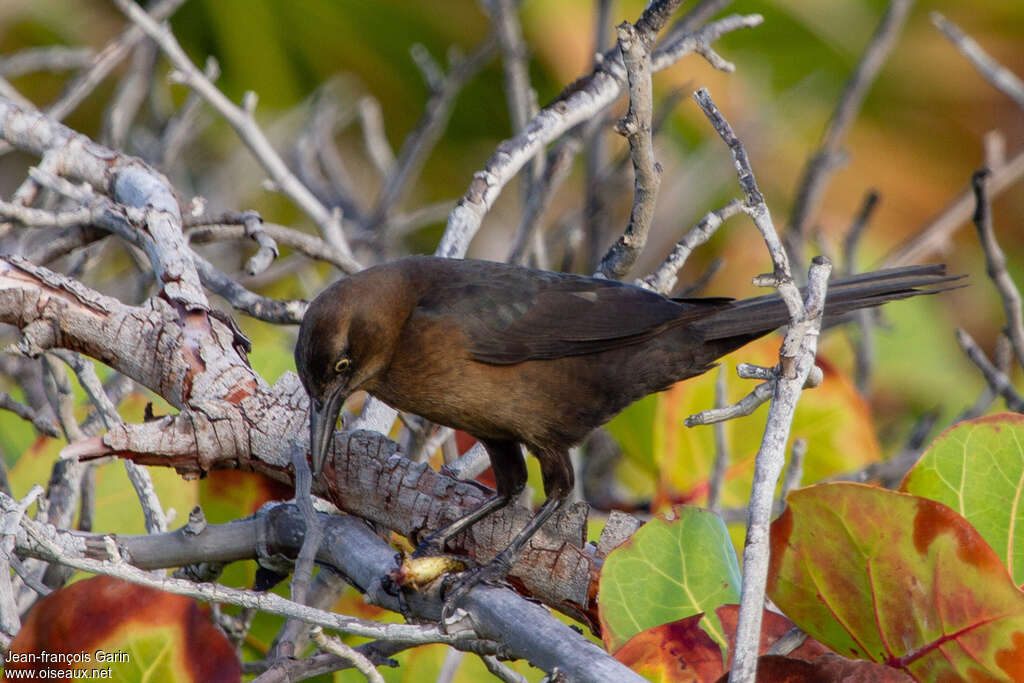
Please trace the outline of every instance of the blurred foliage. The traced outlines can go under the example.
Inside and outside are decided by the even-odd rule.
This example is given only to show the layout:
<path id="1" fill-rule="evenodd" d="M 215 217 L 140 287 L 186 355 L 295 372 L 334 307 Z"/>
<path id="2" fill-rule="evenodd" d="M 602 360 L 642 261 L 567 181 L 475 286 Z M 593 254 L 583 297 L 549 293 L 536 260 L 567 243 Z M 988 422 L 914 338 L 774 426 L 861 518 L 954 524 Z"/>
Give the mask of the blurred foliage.
<path id="1" fill-rule="evenodd" d="M 1024 3 L 989 0 L 967 3 L 938 0 L 916 4 L 904 33 L 872 89 L 845 146 L 849 163 L 834 174 L 816 223 L 822 248 L 837 257 L 845 232 L 868 189 L 878 188 L 883 198 L 862 243 L 856 267 L 870 268 L 947 204 L 982 160 L 981 135 L 994 128 L 1004 132 L 1009 155 L 1024 147 L 1024 115 L 983 80 L 927 20 L 929 10 L 943 11 L 1011 70 L 1024 76 Z M 380 101 L 388 138 L 396 152 L 421 115 L 429 91 L 408 52 L 418 42 L 446 69 L 451 51 L 468 52 L 488 36 L 490 23 L 473 0 L 424 3 L 394 0 L 187 0 L 170 24 L 196 64 L 216 56 L 223 74 L 217 84 L 236 102 L 250 89 L 259 95 L 258 119 L 283 151 L 306 121 L 310 96 L 335 77 L 347 102 L 369 93 Z M 817 144 L 844 83 L 886 4 L 883 0 L 738 0 L 727 11 L 763 13 L 764 25 L 727 36 L 715 47 L 738 68 L 734 74 L 717 73 L 695 55 L 654 78 L 657 99 L 678 88 L 708 87 L 743 139 L 780 231 L 784 228 L 804 161 Z M 843 375 L 853 366 L 848 341 L 842 332 L 823 337 L 822 352 L 837 370 L 802 402 L 798 426 L 844 423 L 853 437 L 812 442 L 811 454 L 832 463 L 805 480 L 861 465 L 880 454 L 868 425 L 880 428 L 883 454 L 896 450 L 913 417 L 936 407 L 948 418 L 974 401 L 982 384 L 953 341 L 953 326 L 965 327 L 988 349 L 1003 323 L 999 300 L 987 279 L 973 230 L 966 225 L 941 258 L 971 277 L 969 289 L 891 306 L 877 338 L 877 365 L 867 403 L 856 397 Z M 710 376 L 632 406 L 612 427 L 628 454 L 619 475 L 637 496 L 696 496 L 710 464 L 710 428 L 687 429 L 678 423 L 688 412 L 710 406 Z M 707 211 L 738 194 L 730 156 L 691 101 L 684 97 L 668 120 L 655 148 L 666 172 L 650 242 L 635 272 L 647 272 L 664 257 L 675 240 Z M 402 208 L 458 197 L 501 139 L 511 134 L 500 65 L 495 59 L 460 93 L 444 135 Z M 267 219 L 312 229 L 288 201 L 259 189 L 263 174 L 225 124 L 206 111 L 199 136 L 185 151 L 183 165 L 167 170 L 185 199 L 201 193 L 218 209 L 259 209 Z M 591 67 L 595 4 L 589 0 L 524 0 L 520 12 L 531 58 L 530 75 L 541 106 Z M 88 46 L 98 51 L 123 29 L 126 22 L 106 0 L 4 0 L 0 5 L 0 55 L 42 45 Z M 726 261 L 705 293 L 740 297 L 757 294 L 748 278 L 769 268 L 761 240 L 746 220 L 737 217 L 693 257 L 682 274 L 682 282 L 694 280 L 716 256 Z M 153 469 L 161 499 L 182 520 L 200 499 L 213 520 L 246 515 L 268 495 L 259 481 L 226 482 L 186 483 L 169 470 Z M 36 438 L 31 426 L 8 413 L 0 413 L 0 444 L 16 496 L 46 477 L 62 441 Z M 119 464 L 99 469 L 96 527 L 121 533 L 141 532 L 141 517 Z M 238 317 L 253 342 L 252 365 L 270 383 L 292 368 L 293 331 Z M 1024 284 L 1024 193 L 1010 190 L 995 201 L 995 227 L 1017 281 Z M 515 181 L 505 190 L 471 248 L 476 257 L 503 258 L 518 218 L 519 189 Z M 373 198 L 378 184 L 355 124 L 340 129 L 336 141 L 363 198 Z M 124 65 L 65 120 L 70 126 L 99 140 L 104 111 Z M 389 681 L 433 678 L 441 670 L 444 647 L 416 648 L 400 657 L 408 666 L 382 671 Z M 58 96 L 67 74 L 34 74 L 10 79 L 16 88 L 43 107 Z M 311 296 L 333 275 L 321 267 L 259 290 L 273 297 Z M 553 226 L 583 201 L 581 159 L 546 216 Z M 734 455 L 741 464 L 752 456 L 763 416 L 731 424 Z M 628 171 L 620 177 L 608 207 L 611 226 L 623 226 L 631 198 L 632 178 Z M 26 158 L 10 154 L 0 166 L 0 195 L 7 197 L 23 177 Z M 104 291 L 118 287 L 130 265 L 121 249 L 92 284 Z M 409 250 L 432 251 L 443 229 L 439 222 L 407 237 Z M 251 246 L 211 245 L 204 252 L 237 268 Z M 167 112 L 185 99 L 183 88 L 169 85 L 149 105 Z M 265 652 L 277 627 L 267 622 L 254 630 L 249 654 Z M 612 23 L 638 17 L 643 1 L 616 2 Z M 748 480 L 734 475 L 727 486 L 727 505 L 741 502 Z M 139 421 L 147 396 L 137 395 L 122 405 L 124 418 Z M 480 679 L 482 664 L 468 656 L 454 681 Z M 771 352 L 746 349 L 734 358 L 771 364 Z M 234 586 L 250 583 L 252 570 L 238 566 L 227 571 Z M 243 205 L 218 206 L 222 187 L 230 186 Z M 609 159 L 626 153 L 623 140 L 609 135 Z M 736 399 L 751 386 L 733 378 L 729 398 Z M 830 417 L 813 406 L 828 395 Z M 145 142 L 129 137 L 129 152 Z M 348 612 L 360 601 L 347 597 Z M 0 376 L 0 390 L 13 388 Z"/>

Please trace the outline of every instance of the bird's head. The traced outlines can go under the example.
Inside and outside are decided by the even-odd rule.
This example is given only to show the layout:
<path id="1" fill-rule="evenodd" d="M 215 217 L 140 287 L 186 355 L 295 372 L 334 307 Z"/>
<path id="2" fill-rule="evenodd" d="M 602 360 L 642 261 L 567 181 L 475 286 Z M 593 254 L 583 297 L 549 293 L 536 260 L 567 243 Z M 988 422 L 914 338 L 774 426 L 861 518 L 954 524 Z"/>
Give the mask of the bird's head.
<path id="1" fill-rule="evenodd" d="M 310 449 L 314 478 L 321 474 L 338 415 L 347 398 L 354 392 L 366 388 L 386 370 L 403 323 L 408 313 L 395 278 L 376 268 L 336 282 L 321 293 L 309 306 L 302 321 L 294 354 L 297 372 L 310 398 Z"/>

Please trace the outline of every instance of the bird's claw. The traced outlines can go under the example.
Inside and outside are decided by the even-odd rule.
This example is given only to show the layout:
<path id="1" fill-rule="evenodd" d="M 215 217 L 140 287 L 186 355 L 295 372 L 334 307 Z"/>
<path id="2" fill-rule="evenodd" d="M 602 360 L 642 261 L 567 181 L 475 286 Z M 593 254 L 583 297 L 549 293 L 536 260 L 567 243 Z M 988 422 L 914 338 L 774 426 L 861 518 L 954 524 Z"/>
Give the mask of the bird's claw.
<path id="1" fill-rule="evenodd" d="M 482 584 L 497 585 L 502 584 L 509 571 L 510 567 L 498 557 L 489 563 L 471 568 L 458 574 L 449 574 L 442 579 L 441 596 L 444 602 L 441 621 L 442 625 L 448 622 L 454 613 L 460 601 L 476 586 Z"/>

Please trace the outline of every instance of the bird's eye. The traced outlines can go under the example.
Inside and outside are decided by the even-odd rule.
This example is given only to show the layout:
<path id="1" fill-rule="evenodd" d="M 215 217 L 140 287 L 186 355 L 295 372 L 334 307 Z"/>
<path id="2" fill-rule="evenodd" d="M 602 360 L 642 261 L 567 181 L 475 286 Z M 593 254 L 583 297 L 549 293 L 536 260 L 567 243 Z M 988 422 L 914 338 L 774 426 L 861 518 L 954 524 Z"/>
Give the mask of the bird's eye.
<path id="1" fill-rule="evenodd" d="M 334 367 L 334 371 L 339 374 L 347 370 L 351 365 L 351 359 L 347 357 L 342 357 L 336 361 Z"/>

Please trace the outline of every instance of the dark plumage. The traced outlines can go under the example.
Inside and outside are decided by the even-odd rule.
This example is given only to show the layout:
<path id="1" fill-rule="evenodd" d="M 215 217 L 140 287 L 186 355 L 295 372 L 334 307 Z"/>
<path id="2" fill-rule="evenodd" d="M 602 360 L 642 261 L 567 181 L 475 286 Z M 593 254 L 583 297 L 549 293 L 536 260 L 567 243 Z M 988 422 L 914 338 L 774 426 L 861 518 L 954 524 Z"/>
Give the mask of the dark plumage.
<path id="1" fill-rule="evenodd" d="M 399 409 L 469 433 L 485 444 L 497 481 L 497 495 L 467 516 L 426 538 L 419 552 L 441 552 L 447 539 L 509 502 L 526 484 L 526 470 L 520 443 L 539 459 L 548 498 L 531 522 L 485 570 L 487 578 L 505 573 L 535 530 L 557 509 L 574 485 L 568 449 L 635 400 L 710 369 L 716 359 L 788 322 L 786 307 L 776 295 L 738 301 L 722 298 L 672 299 L 623 283 L 482 261 L 411 257 L 369 269 L 333 283 L 312 302 L 301 325 L 295 355 L 298 373 L 311 398 L 311 457 L 315 475 L 320 473 L 339 410 L 348 394 L 361 389 Z M 832 317 L 865 307 L 933 291 L 950 280 L 941 265 L 911 267 L 858 275 L 830 284 L 825 314 Z"/>

